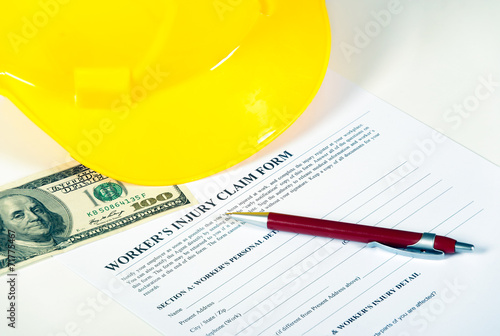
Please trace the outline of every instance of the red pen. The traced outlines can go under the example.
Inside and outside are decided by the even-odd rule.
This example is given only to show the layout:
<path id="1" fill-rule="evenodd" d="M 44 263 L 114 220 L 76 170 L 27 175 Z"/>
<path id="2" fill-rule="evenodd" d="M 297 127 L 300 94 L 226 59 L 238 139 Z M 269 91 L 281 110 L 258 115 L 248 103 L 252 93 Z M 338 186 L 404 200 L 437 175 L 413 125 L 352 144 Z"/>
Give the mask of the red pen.
<path id="1" fill-rule="evenodd" d="M 371 247 L 379 247 L 398 254 L 429 259 L 443 258 L 445 254 L 450 254 L 458 252 L 472 252 L 474 248 L 472 244 L 463 243 L 447 237 L 429 233 L 421 233 L 385 228 L 327 220 L 310 218 L 267 212 L 251 213 L 247 212 L 227 213 L 232 218 L 247 223 L 273 230 L 292 232 L 297 233 L 366 243 Z"/>

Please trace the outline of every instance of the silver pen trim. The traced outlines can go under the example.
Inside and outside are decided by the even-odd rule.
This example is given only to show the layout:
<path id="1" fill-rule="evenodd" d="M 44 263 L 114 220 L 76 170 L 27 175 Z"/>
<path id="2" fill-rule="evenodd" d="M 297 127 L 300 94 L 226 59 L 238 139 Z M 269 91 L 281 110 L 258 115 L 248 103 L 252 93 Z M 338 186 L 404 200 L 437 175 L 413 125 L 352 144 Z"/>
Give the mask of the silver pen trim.
<path id="1" fill-rule="evenodd" d="M 230 218 L 246 223 L 258 226 L 263 228 L 267 228 L 267 224 L 268 214 L 270 213 L 262 213 L 242 212 L 237 212 L 233 213 L 226 213 Z"/>
<path id="2" fill-rule="evenodd" d="M 457 241 L 455 244 L 455 252 L 473 252 L 474 250 L 474 245 Z"/>

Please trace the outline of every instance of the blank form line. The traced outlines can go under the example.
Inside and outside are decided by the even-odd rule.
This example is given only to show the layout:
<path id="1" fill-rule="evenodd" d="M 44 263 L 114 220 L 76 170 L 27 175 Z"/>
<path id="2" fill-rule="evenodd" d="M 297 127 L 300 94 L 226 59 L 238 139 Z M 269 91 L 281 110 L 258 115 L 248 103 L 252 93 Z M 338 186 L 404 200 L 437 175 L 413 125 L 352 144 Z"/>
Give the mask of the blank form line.
<path id="1" fill-rule="evenodd" d="M 444 220 L 436 226 L 430 230 L 431 232 L 433 231 L 447 221 L 459 213 L 473 203 L 475 202 L 473 201 L 472 201 L 460 209 Z"/>
<path id="2" fill-rule="evenodd" d="M 191 307 L 206 297 L 214 292 L 221 287 L 227 285 L 228 281 L 229 282 L 242 273 L 246 271 L 254 265 L 260 262 L 266 258 L 267 257 L 271 255 L 271 253 L 269 253 L 263 258 L 256 261 L 249 266 L 242 270 L 226 281 L 212 290 L 202 297 L 185 308 L 189 308 Z M 298 234 L 297 234 L 292 237 L 284 242 L 273 250 L 272 249 L 273 253 L 292 240 L 298 236 Z M 279 260 L 278 262 L 284 259 L 286 256 L 285 257 Z M 263 273 L 262 271 L 259 275 Z"/>
<path id="3" fill-rule="evenodd" d="M 375 283 L 357 296 L 329 315 L 327 316 L 309 329 L 303 333 L 303 335 L 308 333 L 313 329 L 335 314 L 349 304 L 354 301 L 379 283 L 384 280 L 392 274 L 404 266 L 408 263 L 414 259 L 412 257 L 411 259 L 407 261 L 397 268 Z"/>
<path id="4" fill-rule="evenodd" d="M 453 229 L 446 234 L 446 235 L 450 235 L 449 234 L 457 229 L 467 222 L 480 213 L 485 209 L 482 209 L 480 210 L 470 217 Z"/>
<path id="5" fill-rule="evenodd" d="M 430 173 L 429 173 L 423 177 L 405 189 L 398 194 L 374 210 L 357 222 L 357 223 L 361 222 L 374 213 L 379 210 L 386 205 L 391 202 L 410 189 L 429 176 L 430 176 Z"/>
<path id="6" fill-rule="evenodd" d="M 260 335 L 270 328 L 275 325 L 293 312 L 304 306 L 306 303 L 310 301 L 323 292 L 330 287 L 328 286 L 326 287 L 311 297 L 307 300 L 301 305 L 297 307 L 284 316 L 278 320 L 276 321 L 268 327 L 260 332 L 258 335 Z"/>
<path id="7" fill-rule="evenodd" d="M 381 264 L 373 269 L 368 273 L 363 276 L 362 278 L 365 278 L 366 277 L 382 266 L 388 262 L 395 257 L 396 257 L 396 254 L 394 255 L 393 256 L 389 258 Z"/>
<path id="8" fill-rule="evenodd" d="M 386 220 L 386 219 L 406 206 L 422 195 L 429 190 L 435 186 L 443 180 L 439 180 L 434 184 L 429 187 L 414 197 L 404 204 L 402 205 L 392 212 L 375 224 L 375 226 Z"/>
<path id="9" fill-rule="evenodd" d="M 365 248 L 363 247 L 358 250 L 333 267 L 331 269 L 324 273 L 313 281 L 312 281 L 305 287 L 304 288 L 308 287 L 314 283 L 339 266 L 359 252 Z M 254 308 L 274 294 L 271 294 L 263 300 L 259 302 L 259 303 L 255 305 L 249 310 L 247 312 Z M 341 249 L 342 247 L 339 248 L 339 249 L 335 251 L 329 256 L 322 260 L 320 263 L 327 259 L 337 252 L 337 251 Z M 285 287 L 289 284 L 296 279 L 300 277 L 301 276 L 299 276 L 294 279 L 279 289 L 277 290 L 280 290 Z M 292 313 L 290 312 L 286 315 L 282 318 L 282 319 L 290 315 Z M 319 263 L 314 266 L 311 269 L 319 265 Z M 234 307 L 234 306 L 230 308 L 230 309 Z"/>
<path id="10" fill-rule="evenodd" d="M 342 261 L 320 276 L 320 277 L 313 281 L 314 282 L 318 280 L 323 277 L 334 269 L 336 268 L 355 255 L 364 249 L 367 246 L 364 246 L 360 248 L 360 249 L 353 253 Z M 339 248 L 338 250 L 334 252 L 334 253 L 341 249 Z M 315 266 L 317 266 L 316 264 Z"/>
<path id="11" fill-rule="evenodd" d="M 262 300 L 243 313 L 244 314 L 248 313 L 250 311 L 266 300 L 271 296 L 275 294 L 273 293 Z M 300 274 L 300 275 L 296 277 L 281 287 L 277 290 L 274 292 L 277 292 L 287 286 L 294 281 L 299 278 L 304 274 Z M 309 284 L 299 291 L 299 292 L 306 288 L 310 286 L 313 282 L 310 282 Z M 297 262 L 295 265 L 288 269 L 294 268 L 293 267 L 298 264 Z M 322 261 L 328 258 L 329 256 L 328 256 L 322 260 Z M 314 266 L 313 267 L 317 266 L 317 264 Z M 311 252 L 311 254 L 309 256 L 313 254 Z M 266 285 L 268 284 L 270 283 L 266 283 Z M 302 259 L 303 260 L 306 258 Z"/>
<path id="12" fill-rule="evenodd" d="M 412 216 L 419 211 L 434 201 L 446 193 L 454 187 L 450 187 L 444 191 L 428 202 L 419 208 L 409 215 L 392 227 L 393 228 L 399 225 L 404 221 L 408 219 L 408 218 Z"/>
<path id="13" fill-rule="evenodd" d="M 278 278 L 286 272 L 288 271 L 313 254 L 324 246 L 334 240 L 332 239 L 326 243 L 321 246 L 317 249 L 290 267 L 275 277 L 267 282 L 247 296 L 229 308 L 228 310 L 230 310 L 256 293 Z M 309 270 L 319 265 L 319 264 L 333 255 L 344 246 L 341 246 L 341 247 L 322 260 L 312 267 Z M 304 274 L 304 272 L 297 277 L 283 286 L 279 289 L 277 290 L 280 290 Z M 269 296 L 265 298 L 266 300 Z M 222 301 L 222 299 L 218 301 Z M 272 293 L 270 296 L 273 295 Z"/>
<path id="14" fill-rule="evenodd" d="M 309 283 L 308 285 L 304 287 L 300 290 L 296 292 L 284 301 L 275 307 L 271 309 L 271 310 L 264 314 L 246 327 L 237 333 L 235 334 L 237 335 L 267 315 L 280 306 L 297 295 L 304 290 L 309 287 L 312 283 Z M 257 304 L 248 310 L 241 314 L 243 315 L 247 314 L 249 312 L 257 306 L 259 305 Z M 327 287 L 325 289 L 329 287 L 327 285 Z"/>
<path id="15" fill-rule="evenodd" d="M 381 177 L 374 182 L 369 185 L 347 200 L 345 201 L 341 204 L 322 217 L 323 218 L 327 217 L 329 215 L 350 201 L 362 193 L 367 190 L 374 185 L 379 182 L 384 178 L 408 162 L 405 161 L 395 168 L 390 171 L 386 174 Z M 416 170 L 418 168 L 417 166 Z"/>
<path id="16" fill-rule="evenodd" d="M 357 210 L 364 206 L 371 201 L 383 193 L 388 190 L 395 185 L 400 182 L 406 177 L 417 170 L 417 168 L 416 168 L 403 177 L 395 182 L 391 184 L 384 189 L 379 192 L 350 212 L 340 219 L 341 222 L 344 218 L 345 218 L 350 215 Z"/>
<path id="17" fill-rule="evenodd" d="M 258 274 L 254 276 L 249 280 L 232 291 L 225 296 L 220 299 L 219 302 L 223 301 L 225 299 L 230 296 L 235 292 L 243 287 L 252 281 L 257 278 L 268 270 L 270 269 L 283 260 L 290 256 L 304 246 L 311 241 L 317 237 L 312 237 L 312 238 L 308 240 L 301 245 L 297 248 L 291 253 L 286 255 L 271 265 L 269 266 Z M 321 246 L 318 249 L 322 248 L 325 244 Z M 318 250 L 316 250 L 312 253 L 314 253 Z"/>

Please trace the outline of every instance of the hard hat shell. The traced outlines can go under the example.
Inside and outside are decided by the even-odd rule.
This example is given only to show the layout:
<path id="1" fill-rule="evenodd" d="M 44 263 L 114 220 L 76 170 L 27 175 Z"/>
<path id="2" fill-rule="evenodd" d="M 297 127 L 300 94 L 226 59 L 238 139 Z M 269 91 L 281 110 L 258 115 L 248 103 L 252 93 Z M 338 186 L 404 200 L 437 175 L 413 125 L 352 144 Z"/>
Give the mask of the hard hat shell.
<path id="1" fill-rule="evenodd" d="M 319 88 L 328 65 L 330 46 L 330 29 L 324 0 L 141 0 L 84 0 L 24 0 L 6 2 L 0 15 L 0 30 L 6 38 L 0 39 L 0 94 L 7 96 L 35 123 L 67 150 L 79 162 L 107 176 L 131 183 L 147 185 L 166 185 L 188 182 L 219 172 L 251 156 L 274 139 L 296 120 L 309 104 Z"/>

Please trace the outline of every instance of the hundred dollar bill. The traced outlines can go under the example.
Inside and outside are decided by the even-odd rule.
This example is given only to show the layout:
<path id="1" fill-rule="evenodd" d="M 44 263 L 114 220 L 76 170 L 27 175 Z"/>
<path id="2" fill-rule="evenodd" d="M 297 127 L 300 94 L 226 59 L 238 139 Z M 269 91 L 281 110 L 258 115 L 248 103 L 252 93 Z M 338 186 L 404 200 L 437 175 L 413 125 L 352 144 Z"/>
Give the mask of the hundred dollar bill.
<path id="1" fill-rule="evenodd" d="M 104 176 L 80 164 L 72 162 L 0 188 L 0 275 L 50 256 L 134 226 L 156 217 L 196 204 L 196 200 L 185 186 L 146 187 L 124 183 Z"/>

